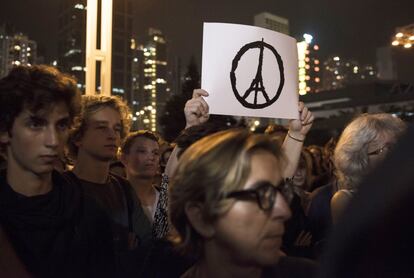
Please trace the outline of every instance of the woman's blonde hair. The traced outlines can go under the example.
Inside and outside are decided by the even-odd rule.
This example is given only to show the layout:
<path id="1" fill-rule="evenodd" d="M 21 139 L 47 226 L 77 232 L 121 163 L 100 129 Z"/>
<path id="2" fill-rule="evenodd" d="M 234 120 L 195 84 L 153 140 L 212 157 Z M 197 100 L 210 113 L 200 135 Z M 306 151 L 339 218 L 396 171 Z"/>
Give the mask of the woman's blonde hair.
<path id="1" fill-rule="evenodd" d="M 356 118 L 345 128 L 340 137 L 334 152 L 334 162 L 336 170 L 336 175 L 341 189 L 355 189 L 368 170 L 369 155 L 368 154 L 368 144 L 387 134 L 397 138 L 406 130 L 406 124 L 400 119 L 385 113 L 379 114 L 362 114 Z"/>
<path id="2" fill-rule="evenodd" d="M 234 201 L 222 199 L 227 193 L 242 188 L 250 174 L 252 154 L 258 150 L 264 150 L 270 152 L 281 162 L 285 161 L 284 157 L 279 146 L 267 135 L 253 134 L 241 129 L 234 129 L 216 133 L 199 140 L 188 148 L 181 157 L 177 170 L 171 182 L 169 190 L 169 215 L 172 223 L 179 235 L 179 246 L 184 253 L 201 255 L 203 247 L 202 238 L 192 227 L 185 212 L 185 206 L 189 203 L 198 203 L 202 205 L 202 216 L 204 220 L 212 223 L 221 215 L 229 209 Z M 277 171 L 282 169 L 274 169 Z"/>

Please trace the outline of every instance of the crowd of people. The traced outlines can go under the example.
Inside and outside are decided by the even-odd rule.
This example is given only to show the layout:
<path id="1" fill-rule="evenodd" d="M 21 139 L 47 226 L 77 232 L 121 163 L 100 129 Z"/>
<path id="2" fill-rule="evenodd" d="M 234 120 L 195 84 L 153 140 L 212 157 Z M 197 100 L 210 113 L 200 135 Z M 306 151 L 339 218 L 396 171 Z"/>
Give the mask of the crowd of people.
<path id="1" fill-rule="evenodd" d="M 388 114 L 363 114 L 356 117 L 344 130 L 339 139 L 333 138 L 323 146 L 304 146 L 305 140 L 315 117 L 302 102 L 298 103 L 299 119 L 289 121 L 288 127 L 270 125 L 264 133 L 252 133 L 244 127 L 228 127 L 209 120 L 208 92 L 197 88 L 184 107 L 186 126 L 175 142 L 166 142 L 149 130 L 130 131 L 130 110 L 118 96 L 81 95 L 75 80 L 51 67 L 42 65 L 29 67 L 19 65 L 0 81 L 0 277 L 314 277 L 341 273 L 342 277 L 370 277 L 371 272 L 344 268 L 342 264 L 332 262 L 345 256 L 337 247 L 345 237 L 334 237 L 337 227 L 347 227 L 348 209 L 360 203 L 371 174 L 383 166 L 382 162 L 407 132 L 407 123 Z M 386 277 L 405 277 L 401 267 L 391 263 Z M 412 173 L 405 171 L 404 182 L 411 181 Z M 351 249 L 367 253 L 373 245 L 361 245 L 365 250 Z M 350 273 L 364 273 L 364 276 L 346 276 Z M 388 215 L 390 211 L 380 210 L 376 212 Z"/>

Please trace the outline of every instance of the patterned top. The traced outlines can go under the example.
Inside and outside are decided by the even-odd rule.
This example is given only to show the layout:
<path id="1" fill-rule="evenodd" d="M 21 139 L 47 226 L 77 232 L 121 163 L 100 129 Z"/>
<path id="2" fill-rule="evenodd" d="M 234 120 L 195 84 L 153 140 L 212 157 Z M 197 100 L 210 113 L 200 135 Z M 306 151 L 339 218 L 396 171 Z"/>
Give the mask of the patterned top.
<path id="1" fill-rule="evenodd" d="M 166 237 L 168 233 L 169 229 L 168 225 L 168 212 L 167 214 L 168 206 L 168 185 L 169 181 L 168 176 L 164 173 L 162 176 L 161 183 L 159 188 L 159 199 L 156 208 L 153 225 L 152 230 L 152 235 L 154 239 L 161 239 Z"/>

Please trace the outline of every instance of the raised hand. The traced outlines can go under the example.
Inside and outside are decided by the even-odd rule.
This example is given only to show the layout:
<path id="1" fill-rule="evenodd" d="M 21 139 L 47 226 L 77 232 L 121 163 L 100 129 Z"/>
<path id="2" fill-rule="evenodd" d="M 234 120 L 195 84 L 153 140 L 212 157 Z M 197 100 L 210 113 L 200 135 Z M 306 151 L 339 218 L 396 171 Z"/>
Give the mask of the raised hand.
<path id="1" fill-rule="evenodd" d="M 209 107 L 207 103 L 204 99 L 204 97 L 208 97 L 208 92 L 202 89 L 196 89 L 193 91 L 193 95 L 191 99 L 187 101 L 184 108 L 184 112 L 186 120 L 186 128 L 197 125 L 201 124 L 207 121 L 209 117 Z"/>

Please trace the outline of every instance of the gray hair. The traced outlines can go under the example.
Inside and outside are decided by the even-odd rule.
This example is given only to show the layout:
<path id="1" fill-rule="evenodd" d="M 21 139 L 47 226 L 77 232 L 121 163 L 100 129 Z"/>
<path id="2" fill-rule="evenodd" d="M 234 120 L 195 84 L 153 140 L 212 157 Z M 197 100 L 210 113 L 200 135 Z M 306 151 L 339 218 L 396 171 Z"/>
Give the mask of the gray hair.
<path id="1" fill-rule="evenodd" d="M 355 189 L 368 170 L 369 157 L 368 156 L 368 144 L 384 135 L 391 135 L 397 138 L 405 131 L 406 125 L 402 120 L 389 114 L 382 113 L 380 114 L 362 114 L 349 123 L 342 133 L 340 137 L 334 152 L 334 162 L 336 169 L 336 173 L 340 188 L 345 189 Z"/>

